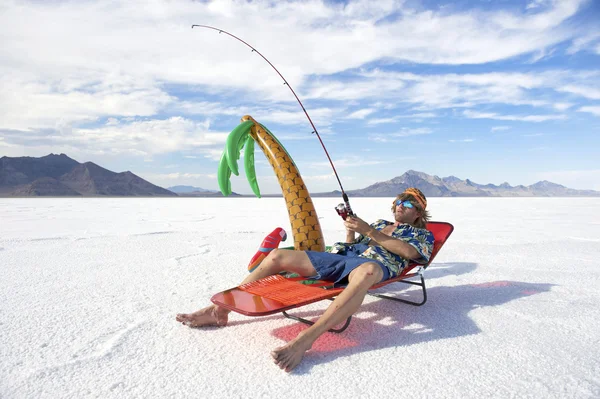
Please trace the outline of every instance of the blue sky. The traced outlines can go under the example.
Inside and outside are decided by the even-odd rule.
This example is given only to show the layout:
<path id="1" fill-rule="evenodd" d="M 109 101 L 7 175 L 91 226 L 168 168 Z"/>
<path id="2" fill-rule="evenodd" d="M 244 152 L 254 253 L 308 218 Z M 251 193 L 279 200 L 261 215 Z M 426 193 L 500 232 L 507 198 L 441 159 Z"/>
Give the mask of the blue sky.
<path id="1" fill-rule="evenodd" d="M 91 161 L 117 172 L 129 170 L 162 187 L 184 184 L 217 190 L 216 171 L 226 137 L 246 113 L 267 126 L 289 150 L 311 193 L 339 189 L 327 158 L 298 103 L 269 65 L 240 42 L 208 29 L 191 29 L 192 24 L 212 25 L 237 35 L 255 47 L 279 69 L 304 103 L 333 160 L 345 190 L 357 189 L 398 176 L 410 168 L 442 177 L 451 175 L 481 183 L 531 184 L 546 179 L 572 188 L 600 190 L 600 67 L 600 2 L 580 0 L 546 1 L 291 1 L 76 1 L 5 1 L 0 6 L 0 156 L 38 156 L 62 152 L 81 162 Z M 262 193 L 279 193 L 279 185 L 258 146 L 255 155 L 258 180 Z M 234 192 L 252 192 L 241 170 L 241 176 L 231 178 Z"/>

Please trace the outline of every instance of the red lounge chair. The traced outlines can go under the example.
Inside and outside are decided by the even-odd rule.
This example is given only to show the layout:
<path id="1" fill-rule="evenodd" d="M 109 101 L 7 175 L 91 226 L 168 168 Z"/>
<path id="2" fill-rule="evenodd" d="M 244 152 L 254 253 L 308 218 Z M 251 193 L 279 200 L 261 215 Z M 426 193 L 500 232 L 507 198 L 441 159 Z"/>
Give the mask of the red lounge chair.
<path id="1" fill-rule="evenodd" d="M 211 298 L 212 302 L 221 307 L 249 316 L 264 316 L 280 312 L 286 317 L 311 325 L 315 323 L 308 320 L 288 314 L 286 311 L 325 299 L 332 299 L 343 291 L 344 287 L 335 287 L 331 281 L 312 280 L 301 277 L 295 277 L 287 278 L 281 275 L 274 275 L 218 293 Z M 433 233 L 435 239 L 433 251 L 428 264 L 422 265 L 415 263 L 409 264 L 399 276 L 374 285 L 371 289 L 376 289 L 397 282 L 420 286 L 422 290 L 422 300 L 417 302 L 375 293 L 370 293 L 370 295 L 418 306 L 422 305 L 428 300 L 423 272 L 433 260 L 454 229 L 451 224 L 444 222 L 428 222 L 427 229 Z M 340 329 L 331 329 L 328 331 L 340 333 L 345 330 L 351 321 L 351 316 Z M 419 277 L 420 281 L 407 280 L 413 277 Z"/>

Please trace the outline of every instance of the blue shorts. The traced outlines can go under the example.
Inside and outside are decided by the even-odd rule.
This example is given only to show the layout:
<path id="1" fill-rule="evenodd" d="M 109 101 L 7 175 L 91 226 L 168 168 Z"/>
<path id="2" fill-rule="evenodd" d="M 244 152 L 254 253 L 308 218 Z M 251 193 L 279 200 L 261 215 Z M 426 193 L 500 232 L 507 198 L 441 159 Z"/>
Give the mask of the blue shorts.
<path id="1" fill-rule="evenodd" d="M 307 251 L 306 252 L 313 266 L 317 270 L 317 275 L 309 278 L 331 281 L 345 285 L 348 283 L 347 278 L 350 273 L 359 266 L 364 263 L 373 262 L 379 265 L 383 272 L 383 277 L 381 281 L 388 280 L 390 275 L 388 268 L 378 261 L 370 258 L 358 257 L 369 247 L 364 244 L 355 244 L 350 247 L 344 255 L 325 252 Z"/>

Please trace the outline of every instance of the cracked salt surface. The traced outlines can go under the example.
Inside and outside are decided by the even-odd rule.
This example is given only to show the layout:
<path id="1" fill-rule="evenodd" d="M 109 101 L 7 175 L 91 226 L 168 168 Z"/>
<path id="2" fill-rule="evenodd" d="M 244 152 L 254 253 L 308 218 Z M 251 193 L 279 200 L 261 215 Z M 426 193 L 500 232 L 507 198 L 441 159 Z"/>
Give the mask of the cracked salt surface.
<path id="1" fill-rule="evenodd" d="M 193 311 L 205 305 L 214 293 L 234 286 L 247 275 L 246 265 L 266 235 L 278 226 L 290 229 L 282 198 L 234 199 L 236 207 L 224 207 L 220 199 L 151 199 L 124 200 L 112 199 L 0 199 L 0 343 L 0 398 L 58 397 L 89 398 L 158 397 L 261 397 L 284 396 L 292 398 L 351 397 L 492 397 L 599 398 L 600 271 L 597 260 L 600 256 L 600 199 L 570 198 L 569 218 L 553 213 L 564 199 L 429 198 L 433 219 L 453 222 L 456 231 L 426 273 L 429 301 L 421 308 L 368 297 L 345 333 L 322 335 L 293 374 L 285 374 L 274 365 L 268 352 L 293 338 L 307 327 L 278 315 L 252 318 L 233 313 L 226 328 L 190 329 L 173 320 L 176 313 Z M 345 238 L 342 222 L 333 209 L 339 199 L 315 198 L 315 204 L 327 243 Z M 367 221 L 387 217 L 390 199 L 352 198 L 353 209 Z M 302 317 L 316 319 L 330 302 L 324 301 L 292 311 Z M 416 294 L 399 285 L 380 289 L 393 295 L 408 296 Z"/>

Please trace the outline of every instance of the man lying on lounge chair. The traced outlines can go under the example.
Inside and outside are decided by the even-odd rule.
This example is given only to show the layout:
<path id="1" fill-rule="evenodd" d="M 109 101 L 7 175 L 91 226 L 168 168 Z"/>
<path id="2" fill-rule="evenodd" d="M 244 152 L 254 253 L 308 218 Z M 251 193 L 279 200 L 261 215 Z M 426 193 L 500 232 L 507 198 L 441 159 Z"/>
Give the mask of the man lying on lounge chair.
<path id="1" fill-rule="evenodd" d="M 362 303 L 370 287 L 380 282 L 397 276 L 410 261 L 424 264 L 428 262 L 433 249 L 434 237 L 425 227 L 430 217 L 425 196 L 421 191 L 415 188 L 409 188 L 394 200 L 391 208 L 395 221 L 378 220 L 370 225 L 356 216 L 348 216 L 344 223 L 347 231 L 346 242 L 334 244 L 329 252 L 301 251 L 278 249 L 273 250 L 263 261 L 240 285 L 252 282 L 282 272 L 293 272 L 303 276 L 345 284 L 346 288 L 338 295 L 325 312 L 314 325 L 299 333 L 295 339 L 271 352 L 274 362 L 282 369 L 289 372 L 299 364 L 304 355 L 318 337 L 356 312 Z M 223 326 L 227 324 L 229 311 L 214 304 L 189 314 L 178 314 L 176 320 L 191 327 L 212 326 Z M 355 233 L 359 233 L 359 237 L 355 239 Z"/>

